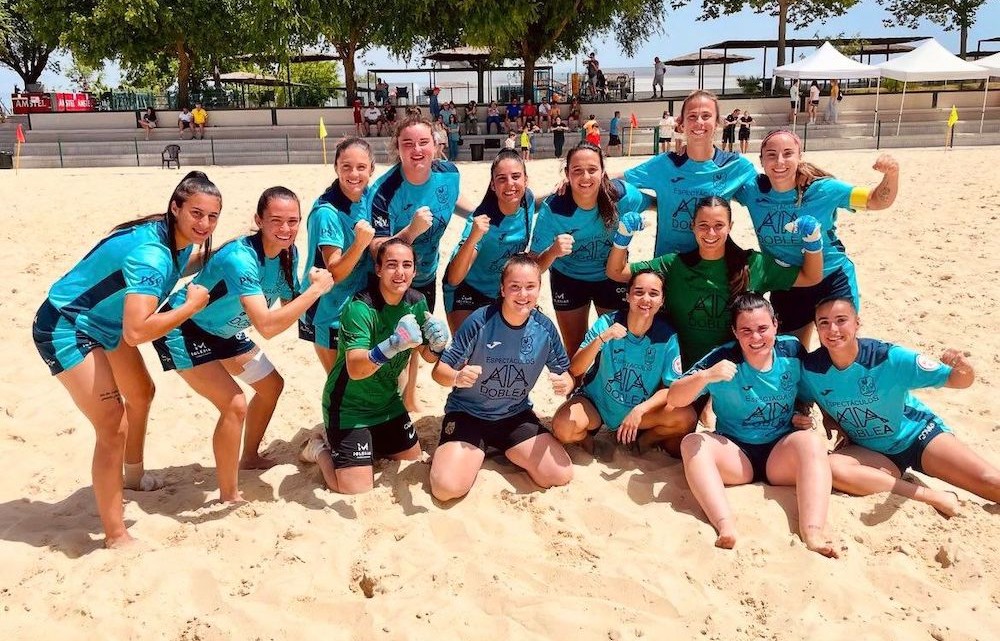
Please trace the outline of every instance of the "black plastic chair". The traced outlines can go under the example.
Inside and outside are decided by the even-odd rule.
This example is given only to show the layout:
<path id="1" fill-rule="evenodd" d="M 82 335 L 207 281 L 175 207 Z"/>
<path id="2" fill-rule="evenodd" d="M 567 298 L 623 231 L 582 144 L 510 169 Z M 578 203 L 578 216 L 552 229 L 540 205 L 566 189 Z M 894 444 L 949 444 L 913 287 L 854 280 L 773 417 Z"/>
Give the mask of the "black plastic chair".
<path id="1" fill-rule="evenodd" d="M 161 154 L 161 170 L 165 164 L 166 168 L 171 168 L 171 163 L 176 163 L 176 168 L 179 169 L 180 167 L 179 155 L 180 151 L 180 146 L 176 144 L 170 144 L 165 147 Z"/>

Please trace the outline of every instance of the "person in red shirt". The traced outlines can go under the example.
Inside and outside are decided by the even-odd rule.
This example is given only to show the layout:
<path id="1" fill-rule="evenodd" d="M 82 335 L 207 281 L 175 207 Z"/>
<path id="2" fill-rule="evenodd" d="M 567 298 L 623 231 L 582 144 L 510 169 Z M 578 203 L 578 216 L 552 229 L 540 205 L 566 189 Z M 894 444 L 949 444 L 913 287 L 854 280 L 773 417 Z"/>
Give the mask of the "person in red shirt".
<path id="1" fill-rule="evenodd" d="M 534 104 L 531 98 L 527 98 L 521 111 L 520 122 L 521 129 L 524 128 L 527 121 L 537 122 L 538 113 L 537 108 Z"/>
<path id="2" fill-rule="evenodd" d="M 362 128 L 363 119 L 362 116 L 362 101 L 359 99 L 355 99 L 353 103 L 353 118 L 356 129 L 356 133 L 358 137 L 363 137 Z"/>

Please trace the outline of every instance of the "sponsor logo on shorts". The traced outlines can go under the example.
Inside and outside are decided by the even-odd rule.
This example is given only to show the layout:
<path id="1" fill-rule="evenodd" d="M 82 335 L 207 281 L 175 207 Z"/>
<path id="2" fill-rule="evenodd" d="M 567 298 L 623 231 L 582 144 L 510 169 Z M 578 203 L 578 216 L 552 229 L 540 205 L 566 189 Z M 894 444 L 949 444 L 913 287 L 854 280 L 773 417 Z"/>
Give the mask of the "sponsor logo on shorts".
<path id="1" fill-rule="evenodd" d="M 463 294 L 457 298 L 456 303 L 457 305 L 468 306 L 474 303 L 472 296 L 467 294 Z"/>
<path id="2" fill-rule="evenodd" d="M 453 435 L 456 427 L 455 421 L 447 421 L 444 426 L 444 432 L 449 435 Z"/>
<path id="3" fill-rule="evenodd" d="M 926 440 L 930 433 L 938 426 L 931 420 L 925 427 L 918 436 L 917 440 L 922 441 Z"/>
<path id="4" fill-rule="evenodd" d="M 356 459 L 366 459 L 371 458 L 371 445 L 368 443 L 357 443 L 352 456 Z"/>
<path id="5" fill-rule="evenodd" d="M 373 217 L 372 224 L 376 229 L 385 227 L 385 228 L 389 227 L 389 221 L 387 216 L 383 215 L 377 215 Z"/>
<path id="6" fill-rule="evenodd" d="M 190 352 L 191 356 L 197 358 L 207 356 L 211 354 L 212 350 L 203 342 L 193 342 L 191 346 Z"/>
<path id="7" fill-rule="evenodd" d="M 919 368 L 925 371 L 931 372 L 940 368 L 942 364 L 936 359 L 921 354 L 917 356 L 916 362 Z"/>
<path id="8" fill-rule="evenodd" d="M 410 439 L 415 439 L 416 437 L 415 428 L 412 422 L 408 422 L 403 425 L 403 429 L 407 434 Z"/>

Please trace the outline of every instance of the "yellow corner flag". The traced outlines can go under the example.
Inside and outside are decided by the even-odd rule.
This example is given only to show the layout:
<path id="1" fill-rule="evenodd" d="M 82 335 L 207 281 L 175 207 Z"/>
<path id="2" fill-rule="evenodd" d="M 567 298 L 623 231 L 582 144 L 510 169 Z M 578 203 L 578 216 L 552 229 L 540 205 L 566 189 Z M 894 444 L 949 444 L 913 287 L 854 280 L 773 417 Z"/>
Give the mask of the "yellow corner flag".
<path id="1" fill-rule="evenodd" d="M 322 117 L 320 117 L 319 122 L 319 131 L 318 136 L 322 143 L 323 158 L 323 162 L 324 166 L 327 165 L 327 152 L 326 148 L 325 139 L 328 135 L 327 131 L 325 127 L 324 121 Z"/>
<path id="2" fill-rule="evenodd" d="M 947 123 L 949 127 L 953 127 L 959 119 L 957 108 L 953 104 Z"/>

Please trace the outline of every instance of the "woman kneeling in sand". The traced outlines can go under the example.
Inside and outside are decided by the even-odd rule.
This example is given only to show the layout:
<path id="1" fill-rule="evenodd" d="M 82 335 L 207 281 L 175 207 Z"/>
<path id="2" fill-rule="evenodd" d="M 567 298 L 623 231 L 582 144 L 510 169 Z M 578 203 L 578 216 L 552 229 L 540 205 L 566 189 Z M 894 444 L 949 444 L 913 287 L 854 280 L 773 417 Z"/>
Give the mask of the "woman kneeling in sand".
<path id="1" fill-rule="evenodd" d="M 667 401 L 674 406 L 687 405 L 706 393 L 711 394 L 717 419 L 715 433 L 697 433 L 686 436 L 680 445 L 686 477 L 694 495 L 718 533 L 717 547 L 731 548 L 735 545 L 736 531 L 731 510 L 725 497 L 724 486 L 761 481 L 774 485 L 796 486 L 800 537 L 808 548 L 828 557 L 838 557 L 838 552 L 826 536 L 825 529 L 831 486 L 831 470 L 826 454 L 826 444 L 812 428 L 811 418 L 793 415 L 799 388 L 801 365 L 805 352 L 798 340 L 789 336 L 776 337 L 777 323 L 771 304 L 758 293 L 738 295 L 732 302 L 732 328 L 737 340 L 715 349 L 695 364 L 687 374 L 671 386 Z"/>
<path id="2" fill-rule="evenodd" d="M 850 494 L 865 495 L 888 491 L 930 504 L 947 517 L 958 512 L 958 500 L 954 493 L 934 490 L 899 479 L 909 468 L 940 479 L 991 501 L 1000 503 L 1000 471 L 958 440 L 941 419 L 910 393 L 911 389 L 927 387 L 967 388 L 974 382 L 975 372 L 961 352 L 948 348 L 938 360 L 890 343 L 857 337 L 860 320 L 852 301 L 846 298 L 835 298 L 819 303 L 815 312 L 815 322 L 822 347 L 808 355 L 803 362 L 804 399 L 815 401 L 827 417 L 837 423 L 851 441 L 850 445 L 836 450 L 830 457 L 834 488 Z"/>
<path id="3" fill-rule="evenodd" d="M 500 301 L 476 310 L 460 326 L 451 345 L 443 354 L 432 375 L 436 383 L 454 387 L 447 399 L 439 444 L 434 455 L 430 475 L 431 491 L 435 498 L 445 501 L 466 495 L 474 483 L 489 446 L 502 451 L 512 463 L 524 469 L 535 483 L 544 488 L 568 484 L 572 477 L 572 462 L 563 447 L 541 423 L 533 411 L 528 395 L 545 367 L 556 395 L 566 396 L 573 385 L 566 353 L 554 324 L 537 309 L 541 271 L 535 259 L 522 253 L 508 259 L 501 275 Z"/>

